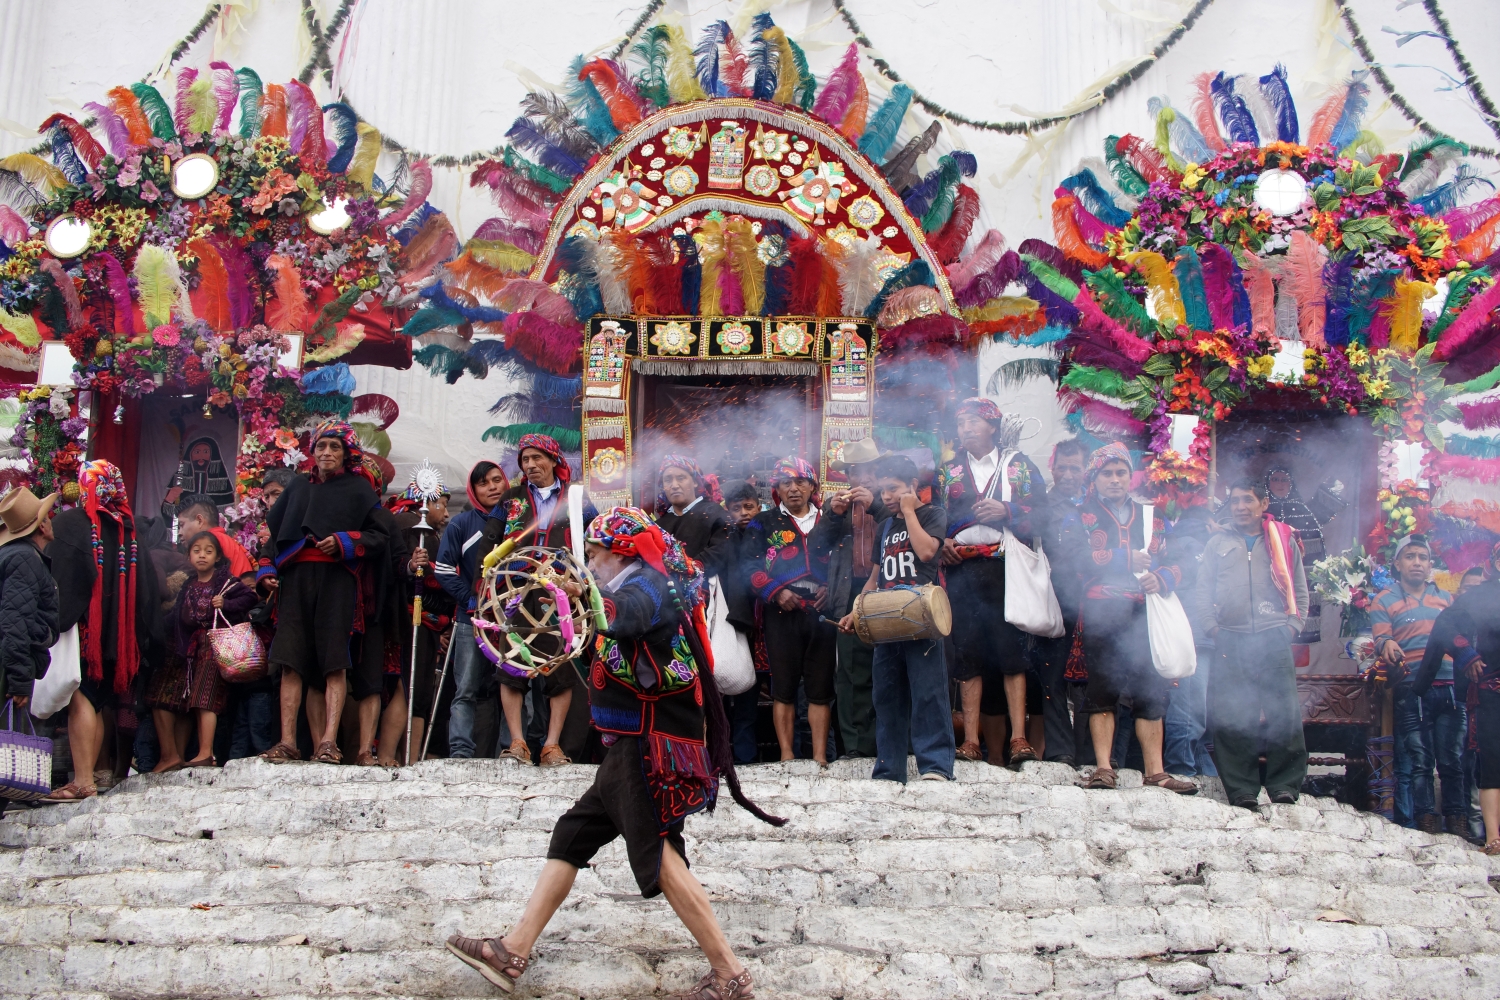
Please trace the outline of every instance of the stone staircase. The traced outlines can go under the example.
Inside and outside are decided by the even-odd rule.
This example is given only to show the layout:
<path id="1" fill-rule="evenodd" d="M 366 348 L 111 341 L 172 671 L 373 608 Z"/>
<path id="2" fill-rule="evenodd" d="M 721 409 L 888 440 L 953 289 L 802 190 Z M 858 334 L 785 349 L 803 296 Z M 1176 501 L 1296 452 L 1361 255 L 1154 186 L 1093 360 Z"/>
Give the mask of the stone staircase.
<path id="1" fill-rule="evenodd" d="M 956 783 L 863 781 L 869 762 L 840 763 L 823 773 L 811 761 L 746 768 L 746 790 L 767 809 L 792 819 L 779 831 L 756 822 L 726 798 L 717 815 L 688 820 L 689 856 L 734 944 L 756 976 L 757 997 L 846 998 L 1051 997 L 1484 998 L 1500 995 L 1500 864 L 1453 837 L 1422 835 L 1322 798 L 1251 814 L 1205 797 L 1185 799 L 1141 785 L 1139 772 L 1122 772 L 1122 790 L 1086 793 L 1066 766 L 1028 763 L 1022 774 L 960 761 Z M 436 761 L 397 771 L 236 761 L 224 769 L 138 777 L 86 803 L 6 812 L 0 831 L 0 995 L 54 997 L 481 997 L 499 992 L 441 948 L 450 932 L 499 932 L 518 916 L 543 858 L 551 824 L 592 781 L 592 767 L 542 770 L 480 760 Z M 586 998 L 651 996 L 691 985 L 705 964 L 663 900 L 641 901 L 618 841 L 586 872 L 542 939 L 519 995 Z"/>

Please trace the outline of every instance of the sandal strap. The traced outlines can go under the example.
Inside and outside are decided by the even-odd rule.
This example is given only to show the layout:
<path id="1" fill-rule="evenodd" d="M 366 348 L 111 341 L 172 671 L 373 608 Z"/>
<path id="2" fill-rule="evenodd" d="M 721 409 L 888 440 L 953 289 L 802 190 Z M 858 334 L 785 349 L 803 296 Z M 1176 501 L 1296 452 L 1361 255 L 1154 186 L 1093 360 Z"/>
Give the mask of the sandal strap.
<path id="1" fill-rule="evenodd" d="M 498 964 L 492 960 L 488 962 L 499 971 L 515 970 L 518 977 L 528 967 L 530 959 L 511 952 L 504 945 L 500 937 L 487 940 L 491 948 L 497 955 L 505 956 Z"/>

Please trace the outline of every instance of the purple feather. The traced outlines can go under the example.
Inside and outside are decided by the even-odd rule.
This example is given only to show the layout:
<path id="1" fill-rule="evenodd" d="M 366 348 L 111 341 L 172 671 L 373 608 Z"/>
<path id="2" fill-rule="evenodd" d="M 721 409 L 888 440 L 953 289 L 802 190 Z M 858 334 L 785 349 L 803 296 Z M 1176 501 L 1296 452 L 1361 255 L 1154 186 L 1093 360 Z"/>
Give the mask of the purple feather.
<path id="1" fill-rule="evenodd" d="M 1079 311 L 1074 305 L 1053 292 L 1026 267 L 1020 267 L 1018 277 L 1026 286 L 1028 295 L 1040 303 L 1046 309 L 1047 322 L 1065 326 L 1076 327 L 1079 320 Z"/>
<path id="2" fill-rule="evenodd" d="M 185 68 L 178 73 L 177 79 L 175 105 L 173 113 L 174 122 L 179 135 L 187 134 L 190 130 L 189 123 L 192 111 L 189 99 L 189 92 L 191 85 L 195 82 L 199 72 L 192 68 Z"/>
<path id="3" fill-rule="evenodd" d="M 1282 142 L 1293 143 L 1299 142 L 1300 130 L 1296 107 L 1288 86 L 1286 68 L 1278 63 L 1270 74 L 1258 78 L 1261 92 L 1274 114 L 1277 139 Z"/>
<path id="4" fill-rule="evenodd" d="M 1221 71 L 1211 83 L 1211 91 L 1215 106 L 1232 142 L 1246 142 L 1259 146 L 1260 140 L 1254 119 L 1243 98 L 1234 92 L 1234 80 Z"/>
<path id="5" fill-rule="evenodd" d="M 220 132 L 227 131 L 238 100 L 238 82 L 234 69 L 223 61 L 210 62 L 212 73 L 212 89 L 218 105 L 218 112 L 215 129 Z"/>
<path id="6" fill-rule="evenodd" d="M 301 151 L 311 115 L 316 113 L 321 116 L 321 108 L 317 107 L 309 98 L 310 91 L 302 87 L 290 86 L 286 90 L 288 100 L 290 121 L 289 148 L 294 151 Z"/>
<path id="7" fill-rule="evenodd" d="M 252 289 L 256 283 L 252 263 L 248 255 L 238 242 L 220 237 L 211 237 L 210 242 L 219 253 L 227 273 L 227 293 L 230 305 L 231 321 L 236 329 L 249 326 L 252 322 L 256 301 Z"/>
<path id="8" fill-rule="evenodd" d="M 1006 287 L 1020 276 L 1022 263 L 1018 254 L 1014 251 L 1007 251 L 993 267 L 978 276 L 964 288 L 956 290 L 956 300 L 961 308 L 974 308 L 1003 294 Z"/>
<path id="9" fill-rule="evenodd" d="M 1079 263 L 1064 255 L 1060 249 L 1044 241 L 1036 239 L 1029 239 L 1022 242 L 1018 249 L 1019 254 L 1033 256 L 1060 272 L 1075 284 L 1083 284 L 1082 267 Z"/>
<path id="10" fill-rule="evenodd" d="M 121 117 L 110 108 L 96 102 L 89 102 L 83 106 L 94 115 L 110 146 L 112 154 L 117 160 L 123 160 L 132 149 L 128 129 Z"/>
<path id="11" fill-rule="evenodd" d="M 836 125 L 841 123 L 856 92 L 859 76 L 857 43 L 851 43 L 837 67 L 831 73 L 818 94 L 813 112 L 826 121 Z"/>
<path id="12" fill-rule="evenodd" d="M 584 172 L 585 164 L 580 162 L 538 129 L 528 118 L 516 118 L 506 135 L 514 145 L 534 155 L 542 167 L 568 178 L 574 178 Z"/>
<path id="13" fill-rule="evenodd" d="M 121 332 L 127 336 L 132 336 L 136 333 L 131 293 L 127 277 L 121 264 L 113 253 L 107 251 L 98 255 L 104 265 L 108 282 L 109 291 Z"/>
<path id="14" fill-rule="evenodd" d="M 1232 329 L 1235 325 L 1234 276 L 1234 262 L 1227 250 L 1218 244 L 1206 243 L 1199 247 L 1200 261 L 1206 300 L 1215 329 Z"/>
<path id="15" fill-rule="evenodd" d="M 536 254 L 541 249 L 542 235 L 499 217 L 493 217 L 480 224 L 473 236 L 474 239 L 501 241 L 506 242 L 530 254 Z"/>

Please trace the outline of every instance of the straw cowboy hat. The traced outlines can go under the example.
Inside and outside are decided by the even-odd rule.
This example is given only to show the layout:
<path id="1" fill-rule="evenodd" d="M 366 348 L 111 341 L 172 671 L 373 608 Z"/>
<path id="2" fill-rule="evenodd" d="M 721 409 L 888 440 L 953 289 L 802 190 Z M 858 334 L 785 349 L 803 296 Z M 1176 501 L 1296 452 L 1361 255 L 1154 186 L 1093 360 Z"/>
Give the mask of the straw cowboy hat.
<path id="1" fill-rule="evenodd" d="M 0 545 L 28 536 L 37 529 L 56 503 L 57 494 L 53 493 L 40 500 L 27 488 L 22 487 L 11 491 L 0 500 L 0 520 L 4 520 L 0 532 Z"/>
<path id="2" fill-rule="evenodd" d="M 838 459 L 830 463 L 830 469 L 842 472 L 853 466 L 866 464 L 877 460 L 883 455 L 873 438 L 865 438 L 857 441 L 846 443 L 841 449 Z"/>

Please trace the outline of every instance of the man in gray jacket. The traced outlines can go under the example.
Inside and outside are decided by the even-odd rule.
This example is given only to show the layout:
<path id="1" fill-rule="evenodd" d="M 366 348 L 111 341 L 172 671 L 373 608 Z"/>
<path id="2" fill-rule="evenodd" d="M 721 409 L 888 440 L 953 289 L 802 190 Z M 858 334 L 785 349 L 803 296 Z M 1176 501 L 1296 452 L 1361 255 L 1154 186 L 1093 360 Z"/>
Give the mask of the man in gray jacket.
<path id="1" fill-rule="evenodd" d="M 1296 803 L 1308 768 L 1291 644 L 1306 619 L 1309 599 L 1301 550 L 1293 530 L 1267 516 L 1268 496 L 1264 483 L 1244 477 L 1232 484 L 1229 504 L 1233 530 L 1211 534 L 1203 554 L 1198 578 L 1204 600 L 1199 610 L 1201 634 L 1214 638 L 1216 649 L 1208 690 L 1209 721 L 1217 767 L 1231 804 L 1254 810 L 1261 783 L 1258 766 L 1262 736 L 1267 760 L 1265 785 L 1273 803 Z"/>

